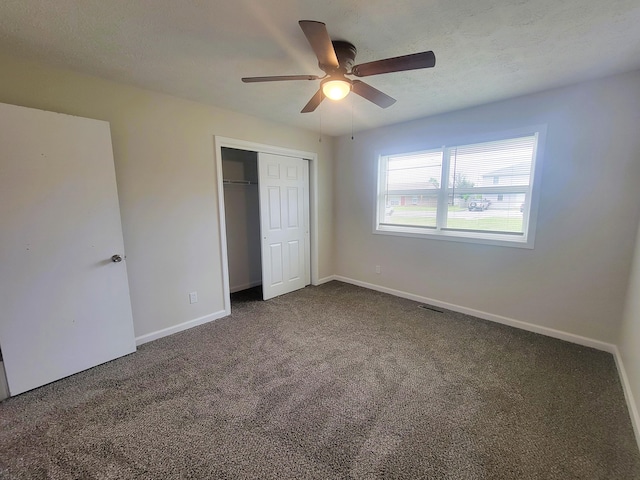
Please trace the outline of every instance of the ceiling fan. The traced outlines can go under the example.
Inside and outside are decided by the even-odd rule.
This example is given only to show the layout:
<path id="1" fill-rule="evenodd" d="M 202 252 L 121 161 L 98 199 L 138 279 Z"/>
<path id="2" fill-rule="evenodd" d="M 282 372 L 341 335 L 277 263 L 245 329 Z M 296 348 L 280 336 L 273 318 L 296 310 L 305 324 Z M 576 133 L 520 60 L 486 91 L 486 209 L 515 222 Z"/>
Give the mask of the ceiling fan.
<path id="1" fill-rule="evenodd" d="M 435 63 L 435 54 L 429 51 L 379 60 L 358 65 L 354 65 L 355 58 L 357 51 L 354 45 L 345 41 L 331 41 L 325 23 L 316 21 L 300 20 L 299 24 L 318 59 L 319 68 L 325 72 L 325 76 L 321 77 L 314 75 L 295 75 L 252 77 L 241 78 L 243 82 L 248 83 L 297 80 L 321 80 L 320 88 L 305 106 L 300 113 L 307 113 L 312 112 L 318 107 L 325 97 L 335 100 L 342 99 L 351 91 L 383 108 L 391 106 L 396 100 L 364 82 L 347 78 L 346 75 L 362 77 L 387 73 L 434 67 Z"/>

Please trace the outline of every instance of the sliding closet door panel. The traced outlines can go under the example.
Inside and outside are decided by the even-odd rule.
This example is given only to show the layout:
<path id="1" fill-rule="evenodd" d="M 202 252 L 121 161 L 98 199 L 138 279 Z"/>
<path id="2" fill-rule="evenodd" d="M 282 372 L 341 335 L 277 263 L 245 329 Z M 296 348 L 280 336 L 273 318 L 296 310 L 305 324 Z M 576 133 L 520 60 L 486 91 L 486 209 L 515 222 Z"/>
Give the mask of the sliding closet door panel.
<path id="1" fill-rule="evenodd" d="M 308 205 L 308 163 L 303 159 L 270 154 L 259 153 L 259 180 L 263 276 L 263 298 L 267 299 L 302 288 L 307 284 L 308 272 L 310 268 L 307 262 L 309 245 L 308 212 L 304 212 Z"/>

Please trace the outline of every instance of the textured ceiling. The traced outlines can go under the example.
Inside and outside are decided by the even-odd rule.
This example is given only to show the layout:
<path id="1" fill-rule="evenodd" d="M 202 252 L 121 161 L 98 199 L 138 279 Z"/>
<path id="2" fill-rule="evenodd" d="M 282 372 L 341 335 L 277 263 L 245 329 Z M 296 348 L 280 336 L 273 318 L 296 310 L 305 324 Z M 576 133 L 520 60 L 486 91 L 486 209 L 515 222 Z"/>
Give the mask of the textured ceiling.
<path id="1" fill-rule="evenodd" d="M 53 65 L 206 103 L 283 123 L 335 135 L 393 123 L 498 100 L 620 72 L 640 69 L 640 1 L 636 0 L 394 0 L 280 0 L 276 1 L 76 0 L 3 0 L 0 4 L 0 51 Z M 318 81 L 242 84 L 241 76 L 308 74 L 322 75 L 313 53 L 297 23 L 300 19 L 325 21 L 331 38 L 350 41 L 358 48 L 357 63 L 427 50 L 436 52 L 437 66 L 429 69 L 367 77 L 366 82 L 397 99 L 397 103 L 384 110 L 353 94 L 338 103 L 327 100 L 312 114 L 298 113 L 318 88 Z"/>

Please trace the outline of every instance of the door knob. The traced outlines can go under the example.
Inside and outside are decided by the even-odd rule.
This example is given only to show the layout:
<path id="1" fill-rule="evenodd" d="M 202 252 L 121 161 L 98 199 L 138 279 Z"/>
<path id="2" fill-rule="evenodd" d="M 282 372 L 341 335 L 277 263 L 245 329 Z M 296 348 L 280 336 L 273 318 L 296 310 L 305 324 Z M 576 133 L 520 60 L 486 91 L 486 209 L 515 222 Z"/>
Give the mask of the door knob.
<path id="1" fill-rule="evenodd" d="M 113 262 L 117 263 L 122 261 L 122 256 L 117 254 L 116 254 L 111 257 L 112 262 Z"/>

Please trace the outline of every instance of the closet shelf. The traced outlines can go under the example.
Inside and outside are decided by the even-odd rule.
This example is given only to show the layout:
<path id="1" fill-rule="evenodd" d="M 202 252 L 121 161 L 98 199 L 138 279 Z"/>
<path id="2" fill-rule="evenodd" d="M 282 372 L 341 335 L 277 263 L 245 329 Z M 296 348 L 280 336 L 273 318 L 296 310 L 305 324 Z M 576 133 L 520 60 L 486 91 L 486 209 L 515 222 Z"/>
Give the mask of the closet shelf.
<path id="1" fill-rule="evenodd" d="M 258 185 L 258 182 L 251 181 L 245 180 L 237 180 L 223 179 L 223 185 Z"/>

